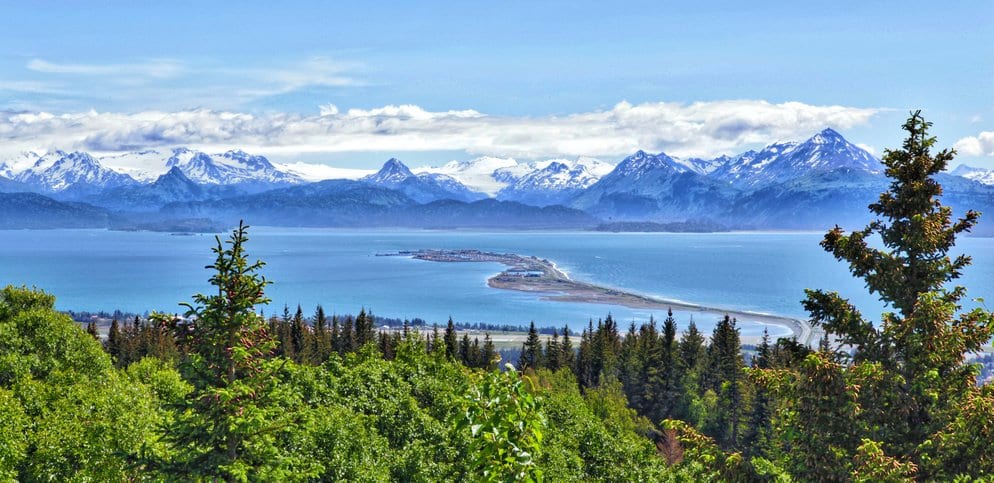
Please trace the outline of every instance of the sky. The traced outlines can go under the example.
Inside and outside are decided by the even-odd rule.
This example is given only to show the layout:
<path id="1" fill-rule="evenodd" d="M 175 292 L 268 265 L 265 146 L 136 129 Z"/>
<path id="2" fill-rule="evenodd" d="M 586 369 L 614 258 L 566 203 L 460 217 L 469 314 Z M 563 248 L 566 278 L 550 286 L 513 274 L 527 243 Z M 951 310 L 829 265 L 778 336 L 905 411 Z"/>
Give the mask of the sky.
<path id="1" fill-rule="evenodd" d="M 638 149 L 687 157 L 732 154 L 780 140 L 801 140 L 828 126 L 875 154 L 901 143 L 900 126 L 910 110 L 922 109 L 941 145 L 960 151 L 955 162 L 994 169 L 994 1 L 943 2 L 583 2 L 252 2 L 0 1 L 0 129 L 0 151 L 76 149 L 105 154 L 160 147 L 185 146 L 219 151 L 238 147 L 283 162 L 303 161 L 345 168 L 372 168 L 394 155 L 415 166 L 488 155 L 532 159 L 591 156 L 613 162 Z"/>

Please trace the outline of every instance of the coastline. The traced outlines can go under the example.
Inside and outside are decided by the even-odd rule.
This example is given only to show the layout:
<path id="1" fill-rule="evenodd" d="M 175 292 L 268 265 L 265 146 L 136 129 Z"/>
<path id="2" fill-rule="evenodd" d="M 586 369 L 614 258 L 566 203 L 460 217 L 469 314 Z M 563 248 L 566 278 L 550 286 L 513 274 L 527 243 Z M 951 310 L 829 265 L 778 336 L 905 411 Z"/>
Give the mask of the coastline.
<path id="1" fill-rule="evenodd" d="M 507 266 L 505 270 L 489 278 L 486 284 L 492 288 L 539 294 L 542 300 L 613 305 L 637 309 L 672 310 L 711 315 L 719 317 L 727 315 L 741 322 L 752 322 L 783 327 L 789 330 L 798 341 L 808 345 L 815 343 L 820 332 L 813 329 L 806 321 L 788 317 L 739 310 L 727 309 L 659 298 L 571 279 L 567 273 L 561 270 L 550 260 L 510 253 L 498 253 L 475 250 L 408 250 L 391 253 L 377 253 L 376 256 L 402 256 L 425 261 L 448 263 L 463 263 L 496 262 Z"/>

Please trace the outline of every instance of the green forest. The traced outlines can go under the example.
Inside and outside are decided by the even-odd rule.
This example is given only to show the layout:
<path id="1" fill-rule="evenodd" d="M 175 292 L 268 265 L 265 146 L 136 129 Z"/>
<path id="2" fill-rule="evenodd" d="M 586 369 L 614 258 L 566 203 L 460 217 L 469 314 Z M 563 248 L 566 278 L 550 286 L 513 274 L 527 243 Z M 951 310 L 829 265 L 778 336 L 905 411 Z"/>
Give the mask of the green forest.
<path id="1" fill-rule="evenodd" d="M 906 141 L 882 158 L 892 185 L 869 208 L 878 220 L 856 231 L 831 228 L 820 244 L 893 310 L 867 317 L 834 291 L 813 289 L 797 295 L 814 324 L 827 334 L 816 348 L 791 339 L 764 340 L 745 355 L 735 319 L 724 317 L 710 334 L 670 317 L 622 328 L 609 316 L 576 334 L 565 329 L 542 338 L 533 324 L 518 361 L 502 361 L 491 340 L 459 336 L 453 325 L 428 333 L 407 328 L 378 331 L 371 316 L 327 317 L 321 307 L 306 316 L 301 310 L 266 319 L 260 313 L 268 302 L 263 262 L 251 259 L 248 226 L 238 226 L 227 239 L 218 238 L 206 293 L 193 295 L 183 317 L 161 314 L 114 323 L 105 339 L 55 309 L 55 296 L 34 288 L 8 286 L 0 292 L 0 480 L 27 481 L 775 481 L 994 481 L 994 384 L 978 385 L 979 366 L 967 363 L 967 355 L 981 351 L 994 337 L 994 315 L 983 307 L 965 311 L 968 290 L 955 284 L 971 257 L 949 255 L 957 237 L 970 231 L 981 215 L 971 211 L 957 217 L 941 203 L 942 187 L 932 178 L 953 160 L 953 150 L 937 151 L 927 122 L 915 111 L 905 123 Z"/>

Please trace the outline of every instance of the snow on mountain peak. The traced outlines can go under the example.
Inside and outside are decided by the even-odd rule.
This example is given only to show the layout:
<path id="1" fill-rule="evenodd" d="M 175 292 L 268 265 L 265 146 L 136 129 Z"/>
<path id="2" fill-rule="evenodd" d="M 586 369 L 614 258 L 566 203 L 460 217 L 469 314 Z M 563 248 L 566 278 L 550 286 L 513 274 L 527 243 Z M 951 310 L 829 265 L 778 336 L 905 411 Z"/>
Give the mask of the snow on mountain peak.
<path id="1" fill-rule="evenodd" d="M 31 167 L 16 174 L 13 178 L 21 182 L 54 192 L 61 192 L 79 185 L 98 188 L 103 188 L 123 185 L 134 181 L 131 177 L 105 167 L 88 153 L 76 151 L 68 153 L 58 150 L 39 157 Z"/>
<path id="2" fill-rule="evenodd" d="M 395 158 L 391 158 L 384 163 L 380 170 L 374 174 L 365 177 L 362 179 L 377 184 L 391 186 L 395 186 L 409 178 L 415 176 L 411 170 L 402 162 Z"/>
<path id="3" fill-rule="evenodd" d="M 986 185 L 994 185 L 994 169 L 985 169 L 968 166 L 964 164 L 960 164 L 957 168 L 953 170 L 950 174 L 973 180 Z"/>

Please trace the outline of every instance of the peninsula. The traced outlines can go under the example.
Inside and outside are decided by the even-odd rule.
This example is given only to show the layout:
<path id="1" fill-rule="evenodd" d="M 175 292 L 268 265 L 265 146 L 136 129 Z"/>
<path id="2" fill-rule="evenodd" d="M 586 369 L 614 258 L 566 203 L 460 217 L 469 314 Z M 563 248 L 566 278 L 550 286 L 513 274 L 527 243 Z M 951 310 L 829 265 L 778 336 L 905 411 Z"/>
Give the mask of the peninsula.
<path id="1" fill-rule="evenodd" d="M 506 269 L 488 279 L 488 286 L 501 289 L 543 294 L 542 300 L 616 305 L 639 309 L 675 310 L 721 316 L 728 314 L 741 322 L 748 321 L 787 327 L 800 342 L 810 345 L 816 342 L 821 332 L 812 328 L 805 320 L 738 310 L 731 310 L 663 299 L 571 279 L 568 275 L 547 259 L 510 253 L 487 252 L 473 249 L 451 250 L 425 249 L 382 253 L 376 256 L 399 256 L 432 262 L 465 263 L 489 262 L 503 264 Z"/>

